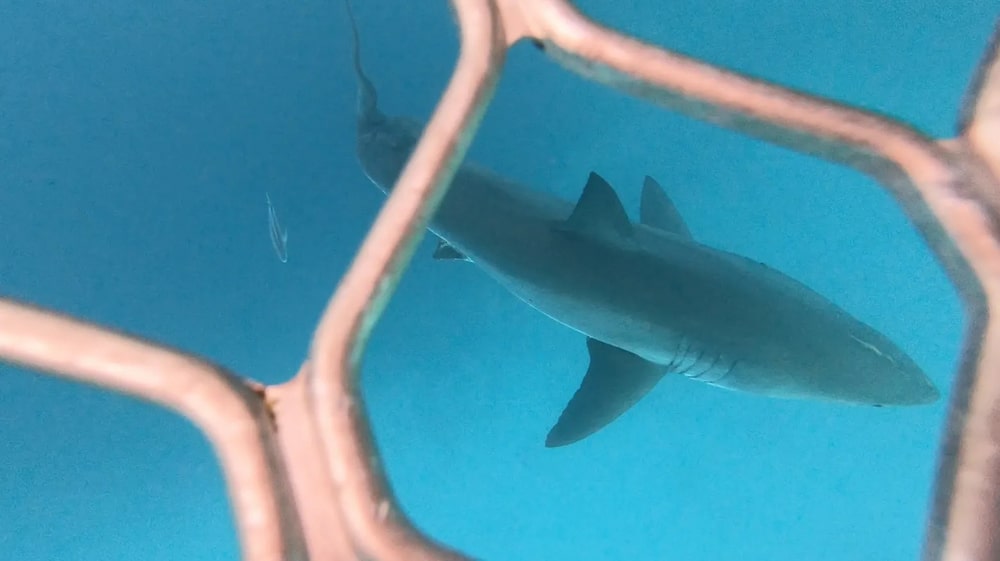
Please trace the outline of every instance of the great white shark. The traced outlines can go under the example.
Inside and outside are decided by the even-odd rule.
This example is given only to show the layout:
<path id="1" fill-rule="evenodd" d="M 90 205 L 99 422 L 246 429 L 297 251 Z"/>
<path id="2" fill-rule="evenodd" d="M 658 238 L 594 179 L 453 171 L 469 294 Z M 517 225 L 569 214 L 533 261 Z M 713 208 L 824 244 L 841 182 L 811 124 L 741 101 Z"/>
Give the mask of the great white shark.
<path id="1" fill-rule="evenodd" d="M 531 307 L 586 336 L 590 362 L 581 384 L 548 434 L 545 446 L 556 447 L 579 441 L 615 420 L 643 397 L 668 373 L 723 388 L 779 398 L 801 398 L 876 406 L 930 404 L 938 399 L 939 391 L 914 360 L 883 334 L 857 319 L 805 285 L 757 261 L 698 243 L 661 187 L 647 175 L 642 189 L 638 223 L 631 221 L 611 185 L 592 171 L 576 204 L 528 188 L 467 161 L 458 170 L 428 229 L 440 239 L 435 258 L 471 261 Z M 366 176 L 387 194 L 391 190 L 421 134 L 422 124 L 409 118 L 388 116 L 379 110 L 376 89 L 362 67 L 356 21 L 347 4 L 353 40 L 353 61 L 357 82 L 357 155 Z"/>

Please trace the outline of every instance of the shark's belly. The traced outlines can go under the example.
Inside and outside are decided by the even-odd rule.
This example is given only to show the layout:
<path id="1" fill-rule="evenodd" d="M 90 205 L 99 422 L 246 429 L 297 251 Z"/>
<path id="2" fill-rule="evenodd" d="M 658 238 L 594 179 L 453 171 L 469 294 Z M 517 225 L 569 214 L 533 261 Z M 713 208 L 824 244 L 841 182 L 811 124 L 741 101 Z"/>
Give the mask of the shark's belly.
<path id="1" fill-rule="evenodd" d="M 702 381 L 714 383 L 724 378 L 735 361 L 702 342 L 694 339 L 666 323 L 654 321 L 648 316 L 633 313 L 627 306 L 615 306 L 615 300 L 598 293 L 566 290 L 559 287 L 540 284 L 505 273 L 487 263 L 482 267 L 518 298 L 548 317 L 584 335 L 633 353 L 651 362 L 664 365 L 668 370 Z"/>
<path id="2" fill-rule="evenodd" d="M 631 352 L 651 362 L 663 365 L 668 374 L 683 376 L 691 380 L 730 390 L 748 392 L 777 397 L 807 397 L 812 391 L 792 372 L 781 372 L 776 367 L 758 364 L 753 358 L 724 352 L 703 339 L 646 321 L 641 317 L 600 307 L 590 302 L 576 300 L 565 294 L 524 283 L 495 271 L 490 271 L 509 291 L 534 308 L 554 320 L 589 337 Z"/>
<path id="3" fill-rule="evenodd" d="M 590 245 L 551 232 L 552 222 L 547 220 L 533 221 L 522 220 L 516 227 L 490 229 L 491 235 L 476 237 L 460 230 L 439 227 L 435 232 L 464 253 L 477 265 L 514 295 L 548 317 L 586 336 L 628 351 L 669 370 L 708 383 L 721 383 L 737 361 L 685 330 L 683 322 L 663 320 L 671 316 L 669 291 L 658 290 L 656 276 L 638 265 L 644 260 L 638 257 L 632 263 L 627 255 L 616 270 L 614 259 L 623 257 L 620 248 Z"/>
<path id="4" fill-rule="evenodd" d="M 779 398 L 807 398 L 843 401 L 855 401 L 848 396 L 839 396 L 830 389 L 832 380 L 813 376 L 809 367 L 801 362 L 801 353 L 791 352 L 792 341 L 754 335 L 766 332 L 751 325 L 744 331 L 722 333 L 735 322 L 727 322 L 724 317 L 704 321 L 704 329 L 694 328 L 690 324 L 655 321 L 659 314 L 636 314 L 634 306 L 617 306 L 616 299 L 601 291 L 569 290 L 557 283 L 539 283 L 536 276 L 511 274 L 520 268 L 481 260 L 478 264 L 515 296 L 550 318 L 584 335 L 633 353 L 651 362 L 663 365 L 666 372 L 720 388 Z M 737 345 L 725 344 L 726 336 L 743 338 L 747 343 Z M 780 356 L 788 354 L 796 360 L 783 360 Z M 650 307 L 662 300 L 650 299 Z"/>

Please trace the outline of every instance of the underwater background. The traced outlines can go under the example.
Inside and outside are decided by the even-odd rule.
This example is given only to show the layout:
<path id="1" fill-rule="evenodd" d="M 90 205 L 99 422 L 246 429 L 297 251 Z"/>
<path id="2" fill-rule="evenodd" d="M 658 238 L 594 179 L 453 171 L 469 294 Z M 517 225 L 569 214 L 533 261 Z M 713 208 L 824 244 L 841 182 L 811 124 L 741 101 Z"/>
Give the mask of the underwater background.
<path id="1" fill-rule="evenodd" d="M 525 43 L 515 47 L 469 158 L 539 190 L 575 201 L 591 170 L 607 178 L 635 218 L 643 175 L 652 175 L 667 189 L 698 241 L 762 261 L 804 283 L 892 338 L 926 370 L 945 395 L 932 406 L 881 409 L 772 399 L 721 390 L 670 376 L 621 419 L 577 445 L 547 450 L 543 438 L 581 380 L 588 362 L 583 337 L 526 306 L 470 263 L 433 261 L 434 240 L 425 238 L 372 340 L 363 368 L 364 392 L 394 489 L 419 528 L 479 558 L 545 560 L 911 560 L 920 552 L 939 439 L 962 335 L 963 312 L 953 288 L 895 202 L 868 177 L 653 107 L 570 75 Z M 244 376 L 275 384 L 297 372 L 317 320 L 385 197 L 363 175 L 354 155 L 355 88 L 346 15 L 340 2 L 40 1 L 0 5 L 0 294 L 51 308 L 204 356 Z M 0 559 L 228 560 L 239 554 L 220 471 L 205 440 L 186 420 L 144 403 L 4 365 L 0 367 Z M 960 101 L 998 14 L 995 2 L 962 0 L 795 2 L 591 0 L 577 4 L 585 13 L 617 29 L 729 68 L 893 115 L 938 138 L 952 135 Z M 456 29 L 445 1 L 355 0 L 364 60 L 386 112 L 427 119 L 449 76 L 457 50 Z M 268 240 L 266 192 L 288 232 L 288 262 L 279 262 Z"/>

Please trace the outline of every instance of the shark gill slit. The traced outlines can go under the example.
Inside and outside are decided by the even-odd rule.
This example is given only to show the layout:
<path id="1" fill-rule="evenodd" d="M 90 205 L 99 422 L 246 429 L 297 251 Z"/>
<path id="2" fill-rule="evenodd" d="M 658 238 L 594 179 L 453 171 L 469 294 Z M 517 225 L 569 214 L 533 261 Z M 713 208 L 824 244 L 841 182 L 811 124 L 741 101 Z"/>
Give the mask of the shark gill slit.
<path id="1" fill-rule="evenodd" d="M 695 347 L 689 340 L 683 338 L 678 342 L 676 354 L 667 366 L 668 371 L 682 375 L 689 379 L 713 385 L 718 384 L 730 374 L 739 361 L 729 360 L 720 353 L 711 353 L 711 360 L 706 360 L 707 349 Z M 701 369 L 696 370 L 700 365 Z"/>

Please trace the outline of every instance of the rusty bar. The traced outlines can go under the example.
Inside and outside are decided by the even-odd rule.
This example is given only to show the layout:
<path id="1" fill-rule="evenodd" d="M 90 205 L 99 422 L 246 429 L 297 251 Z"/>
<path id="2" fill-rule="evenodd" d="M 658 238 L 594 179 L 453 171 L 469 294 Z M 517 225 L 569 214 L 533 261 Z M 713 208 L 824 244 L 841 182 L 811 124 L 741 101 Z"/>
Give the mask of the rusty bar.
<path id="1" fill-rule="evenodd" d="M 161 405 L 178 412 L 191 420 L 205 433 L 219 457 L 232 502 L 244 556 L 247 561 L 305 560 L 304 544 L 293 505 L 283 498 L 282 467 L 277 448 L 270 431 L 268 414 L 257 394 L 242 381 L 223 370 L 195 358 L 81 322 L 0 298 L 0 356 L 10 362 L 54 374 L 72 380 L 94 384 Z"/>
<path id="2" fill-rule="evenodd" d="M 369 335 L 424 232 L 425 226 L 444 194 L 493 93 L 507 47 L 502 22 L 493 3 L 485 0 L 457 0 L 453 5 L 458 18 L 461 37 L 460 52 L 455 72 L 416 148 L 353 263 L 330 302 L 316 332 L 311 351 L 312 368 L 307 371 L 308 394 L 315 421 L 344 516 L 360 555 L 384 561 L 420 559 L 466 559 L 462 554 L 447 549 L 420 535 L 396 503 L 380 465 L 361 397 L 356 386 L 361 355 Z"/>
<path id="3" fill-rule="evenodd" d="M 293 379 L 283 384 L 266 388 L 266 398 L 273 411 L 278 439 L 286 462 L 290 483 L 308 547 L 309 558 L 315 561 L 356 559 L 355 549 L 337 502 L 337 495 L 327 467 L 315 424 L 309 413 L 305 386 L 306 370 L 311 367 L 307 361 Z"/>
<path id="4" fill-rule="evenodd" d="M 966 245 L 972 245 L 978 238 L 979 243 L 969 249 L 970 259 L 988 297 L 989 314 L 979 314 L 975 319 L 984 331 L 983 339 L 966 339 L 962 368 L 956 383 L 956 397 L 951 406 L 939 459 L 937 486 L 924 549 L 925 559 L 953 561 L 1000 559 L 1000 324 L 996 318 L 1000 283 L 1000 255 L 996 251 L 1000 208 L 1000 111 L 1000 26 L 997 26 L 985 50 L 960 110 L 958 122 L 959 139 L 942 143 L 960 158 L 972 179 L 969 183 L 970 195 L 980 199 L 993 218 L 991 231 L 964 238 Z"/>

